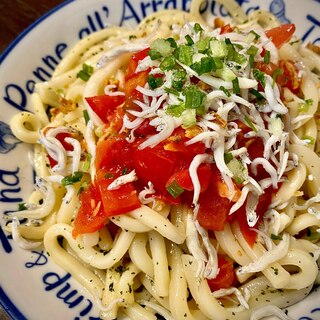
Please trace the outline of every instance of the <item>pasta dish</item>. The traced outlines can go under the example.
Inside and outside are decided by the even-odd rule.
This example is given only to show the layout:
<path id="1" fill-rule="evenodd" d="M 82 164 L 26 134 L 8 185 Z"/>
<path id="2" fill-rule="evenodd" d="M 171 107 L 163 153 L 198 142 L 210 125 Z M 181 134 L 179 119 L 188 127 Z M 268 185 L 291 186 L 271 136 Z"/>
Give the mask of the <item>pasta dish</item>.
<path id="1" fill-rule="evenodd" d="M 246 16 L 233 1 L 223 2 L 232 17 L 206 19 L 200 15 L 201 0 L 193 0 L 189 13 L 177 10 L 160 11 L 146 18 L 136 28 L 110 27 L 97 32 L 78 42 L 57 67 L 50 81 L 37 84 L 31 97 L 33 110 L 16 114 L 11 121 L 11 128 L 16 137 L 34 147 L 33 167 L 36 174 L 35 189 L 26 203 L 20 204 L 18 211 L 8 213 L 6 229 L 21 248 L 33 249 L 43 245 L 50 258 L 68 272 L 90 293 L 100 310 L 100 319 L 195 319 L 199 320 L 260 319 L 271 314 L 289 320 L 283 309 L 303 299 L 319 281 L 317 260 L 320 254 L 320 189 L 319 126 L 320 64 L 319 47 L 310 44 L 306 46 L 294 35 L 295 24 L 281 24 L 269 12 L 257 11 Z"/>

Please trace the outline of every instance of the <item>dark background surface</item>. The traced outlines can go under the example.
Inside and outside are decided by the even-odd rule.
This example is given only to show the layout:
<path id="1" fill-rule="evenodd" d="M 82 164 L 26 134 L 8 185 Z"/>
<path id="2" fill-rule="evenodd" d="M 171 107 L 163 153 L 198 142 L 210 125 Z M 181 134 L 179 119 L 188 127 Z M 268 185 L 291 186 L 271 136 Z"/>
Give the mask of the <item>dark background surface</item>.
<path id="1" fill-rule="evenodd" d="M 56 6 L 64 2 L 63 0 L 0 0 L 0 54 L 4 53 L 3 52 L 17 36 L 36 20 Z M 0 320 L 7 320 L 11 318 L 7 316 L 5 312 L 0 305 Z"/>
<path id="2" fill-rule="evenodd" d="M 0 54 L 4 51 L 7 46 L 24 30 L 31 24 L 40 17 L 47 12 L 56 6 L 64 2 L 63 0 L 0 0 Z"/>

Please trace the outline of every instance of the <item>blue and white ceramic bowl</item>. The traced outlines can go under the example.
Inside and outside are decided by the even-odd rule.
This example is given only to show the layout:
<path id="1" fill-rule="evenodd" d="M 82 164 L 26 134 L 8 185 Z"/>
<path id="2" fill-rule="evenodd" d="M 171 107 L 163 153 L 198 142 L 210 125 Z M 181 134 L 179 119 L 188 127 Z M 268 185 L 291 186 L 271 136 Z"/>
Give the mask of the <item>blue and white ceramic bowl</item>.
<path id="1" fill-rule="evenodd" d="M 29 148 L 16 140 L 9 128 L 9 119 L 16 113 L 29 108 L 30 100 L 29 96 L 33 90 L 35 82 L 48 80 L 55 67 L 73 45 L 80 39 L 110 24 L 125 25 L 135 25 L 147 15 L 163 8 L 181 8 L 188 11 L 191 0 L 74 0 L 66 2 L 40 19 L 16 39 L 0 58 L 0 182 L 0 217 L 6 212 L 16 210 L 18 203 L 23 202 L 31 191 L 33 183 L 33 173 L 28 157 Z M 98 311 L 84 291 L 67 273 L 52 262 L 43 251 L 25 251 L 18 248 L 10 236 L 9 238 L 0 227 L 0 303 L 13 319 L 51 320 L 55 319 L 74 320 L 99 320 Z M 259 9 L 268 10 L 274 14 L 284 23 L 293 22 L 297 27 L 296 33 L 306 43 L 320 44 L 320 0 L 237 0 L 246 12 Z M 287 313 L 294 319 L 305 320 L 320 319 L 320 293 L 315 289 L 312 294 L 298 304 L 289 308 Z M 207 13 L 225 16 L 227 11 L 217 2 L 210 0 L 206 7 Z"/>

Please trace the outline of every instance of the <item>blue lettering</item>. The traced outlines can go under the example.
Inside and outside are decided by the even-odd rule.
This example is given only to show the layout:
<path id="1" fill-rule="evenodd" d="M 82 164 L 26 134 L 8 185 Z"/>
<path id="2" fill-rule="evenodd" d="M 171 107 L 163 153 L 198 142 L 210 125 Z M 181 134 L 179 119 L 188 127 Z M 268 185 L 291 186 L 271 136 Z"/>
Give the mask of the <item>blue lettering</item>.
<path id="1" fill-rule="evenodd" d="M 18 174 L 20 169 L 18 168 L 14 171 L 0 170 L 0 182 L 9 187 L 14 187 L 18 185 L 20 180 L 17 174 Z M 15 188 L 11 188 L 1 189 L 0 194 L 0 202 L 10 202 L 8 203 L 17 202 L 22 202 L 22 198 L 18 197 L 12 197 L 8 196 L 8 194 L 13 193 L 15 194 L 21 191 L 21 187 L 17 187 Z"/>
<path id="2" fill-rule="evenodd" d="M 28 80 L 26 84 L 26 88 L 29 94 L 32 94 L 34 91 L 35 86 L 36 82 L 37 81 L 32 80 Z"/>
<path id="3" fill-rule="evenodd" d="M 37 69 L 33 71 L 33 73 L 37 79 L 39 79 L 41 81 L 45 81 L 51 78 L 51 74 L 41 67 L 38 67 Z"/>
<path id="4" fill-rule="evenodd" d="M 6 235 L 3 230 L 1 226 L 0 227 L 0 240 L 2 244 L 3 248 L 4 249 L 6 253 L 11 253 L 12 251 L 12 247 L 9 242 Z"/>
<path id="5" fill-rule="evenodd" d="M 303 36 L 302 39 L 302 41 L 305 41 L 308 37 L 314 30 L 316 27 L 320 27 L 320 21 L 318 20 L 314 17 L 309 14 L 308 13 L 307 18 L 311 23 L 312 21 L 312 25 Z"/>
<path id="6" fill-rule="evenodd" d="M 68 46 L 66 45 L 68 44 L 62 43 L 61 43 L 57 45 L 55 51 L 56 54 L 60 61 L 61 60 L 62 60 L 63 57 L 62 54 Z"/>
<path id="7" fill-rule="evenodd" d="M 182 10 L 184 11 L 188 11 L 188 12 L 190 11 L 190 7 L 189 4 L 190 4 L 192 0 L 183 0 L 182 3 Z"/>
<path id="8" fill-rule="evenodd" d="M 35 266 L 41 266 L 46 264 L 48 260 L 48 259 L 44 253 L 44 251 L 32 251 L 36 256 L 36 260 L 33 262 L 26 262 L 25 265 L 26 268 L 31 268 Z"/>
<path id="9" fill-rule="evenodd" d="M 151 7 L 151 5 L 152 4 L 148 3 L 141 2 L 140 4 L 142 12 L 142 16 L 145 17 L 147 16 L 147 8 Z"/>
<path id="10" fill-rule="evenodd" d="M 24 91 L 19 85 L 15 84 L 10 84 L 5 87 L 5 93 L 4 100 L 12 106 L 16 108 L 21 111 L 25 111 L 27 103 L 27 97 Z"/>
<path id="11" fill-rule="evenodd" d="M 177 7 L 176 0 L 169 0 L 165 2 L 164 8 L 167 9 L 176 9 Z"/>
<path id="12" fill-rule="evenodd" d="M 87 19 L 89 24 L 89 27 L 82 28 L 79 32 L 79 38 L 82 39 L 87 36 L 91 34 L 91 33 L 99 30 L 100 29 L 104 29 L 105 25 L 104 25 L 103 21 L 99 12 L 95 11 L 93 16 L 87 15 Z M 109 11 L 108 7 L 104 6 L 103 5 L 102 9 L 104 12 L 104 16 L 107 17 L 109 16 Z"/>
<path id="13" fill-rule="evenodd" d="M 129 0 L 124 0 L 123 4 L 122 17 L 121 16 L 120 26 L 123 25 L 124 22 L 128 20 L 135 19 L 135 23 L 139 23 L 141 20 L 138 15 L 135 11 L 133 6 L 132 5 Z"/>
<path id="14" fill-rule="evenodd" d="M 71 292 L 67 293 L 71 287 L 72 286 L 68 283 L 66 283 L 63 288 L 62 288 L 58 291 L 57 296 L 59 299 L 63 300 L 65 304 L 67 304 L 69 308 L 72 308 L 76 306 L 80 303 L 81 303 L 84 298 L 83 296 L 78 296 L 75 300 L 71 301 L 70 301 L 74 296 L 78 294 L 78 291 L 76 290 L 72 290 Z"/>
<path id="15" fill-rule="evenodd" d="M 62 278 L 56 273 L 52 272 L 49 272 L 43 276 L 43 280 L 44 284 L 46 284 L 45 290 L 48 291 L 52 290 L 56 288 L 71 278 L 71 275 L 69 273 L 67 274 Z"/>

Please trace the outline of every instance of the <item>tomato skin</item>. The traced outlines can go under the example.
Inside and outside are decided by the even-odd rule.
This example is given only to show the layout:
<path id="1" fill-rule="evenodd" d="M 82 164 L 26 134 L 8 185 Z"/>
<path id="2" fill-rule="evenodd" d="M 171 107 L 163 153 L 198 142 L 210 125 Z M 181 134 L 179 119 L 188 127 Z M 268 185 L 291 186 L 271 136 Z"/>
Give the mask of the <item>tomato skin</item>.
<path id="1" fill-rule="evenodd" d="M 257 233 L 253 230 L 250 229 L 253 228 L 257 228 L 262 219 L 264 215 L 268 209 L 271 203 L 273 193 L 276 191 L 272 187 L 266 188 L 264 194 L 260 195 L 258 204 L 256 210 L 256 212 L 258 219 L 257 223 L 252 227 L 249 227 L 247 220 L 246 213 L 246 202 L 233 214 L 236 214 L 237 220 L 239 223 L 240 229 L 242 233 L 248 244 L 249 244 L 252 248 L 254 244 L 257 237 Z"/>
<path id="2" fill-rule="evenodd" d="M 120 176 L 120 170 L 109 169 L 107 168 L 103 168 L 98 171 L 97 176 L 96 183 L 98 187 L 105 214 L 106 216 L 110 216 L 122 214 L 138 208 L 141 206 L 140 202 L 138 198 L 137 193 L 132 183 L 127 183 L 121 186 L 117 189 L 112 190 L 108 190 L 109 185 L 118 177 Z M 108 174 L 113 174 L 112 178 L 107 177 Z"/>
<path id="3" fill-rule="evenodd" d="M 91 233 L 101 229 L 104 225 L 106 221 L 107 217 L 103 209 L 99 190 L 92 184 L 87 190 L 82 191 L 79 197 L 80 203 L 80 207 L 74 222 L 74 235 L 86 233 Z M 99 206 L 97 212 L 94 211 Z"/>
<path id="4" fill-rule="evenodd" d="M 284 43 L 288 42 L 294 33 L 296 28 L 294 24 L 284 24 L 277 27 L 265 31 L 266 36 L 271 39 L 274 44 L 277 48 L 280 48 Z"/>
<path id="5" fill-rule="evenodd" d="M 233 26 L 232 28 L 230 24 L 227 24 L 221 27 L 221 29 L 220 34 L 224 34 L 229 33 L 233 31 Z"/>
<path id="6" fill-rule="evenodd" d="M 166 188 L 167 187 L 172 183 L 175 181 L 180 186 L 185 190 L 189 191 L 193 191 L 194 187 L 190 176 L 189 169 L 185 169 L 185 170 L 178 171 L 173 174 L 168 180 L 166 184 Z M 209 164 L 205 164 L 200 166 L 197 171 L 198 176 L 201 188 L 200 192 L 203 192 L 208 188 L 211 176 L 211 169 Z"/>
<path id="7" fill-rule="evenodd" d="M 146 49 L 140 51 L 133 54 L 132 55 L 129 61 L 127 68 L 125 78 L 126 76 L 126 79 L 131 77 L 135 72 L 139 61 L 145 59 L 143 58 L 147 57 L 148 53 L 150 50 L 150 48 L 146 48 Z"/>
<path id="8" fill-rule="evenodd" d="M 114 136 L 107 139 L 99 141 L 97 145 L 95 165 L 98 170 L 105 166 L 110 167 L 120 166 L 130 168 L 132 168 L 131 152 L 131 144 L 126 140 L 124 136 Z"/>
<path id="9" fill-rule="evenodd" d="M 198 213 L 197 218 L 201 226 L 208 230 L 217 231 L 222 231 L 229 215 L 229 211 L 231 206 L 231 202 L 225 197 L 221 197 L 219 194 L 219 185 L 222 180 L 219 174 L 216 174 L 217 170 L 214 167 L 211 177 L 209 185 L 206 191 L 200 194 L 199 201 L 199 209 Z"/>
<path id="10" fill-rule="evenodd" d="M 148 147 L 141 150 L 138 147 L 133 150 L 132 158 L 133 160 L 133 165 L 137 175 L 140 181 L 147 185 L 149 181 L 152 181 L 156 192 L 161 194 L 166 191 L 165 187 L 168 180 L 173 173 L 175 167 L 177 156 L 174 152 L 166 151 L 161 144 L 159 144 L 152 148 Z"/>
<path id="11" fill-rule="evenodd" d="M 108 118 L 116 109 L 119 105 L 123 104 L 125 100 L 125 96 L 123 95 L 112 96 L 108 95 L 99 95 L 101 96 L 86 97 L 85 99 L 91 108 L 99 117 L 104 123 L 109 123 Z"/>
<path id="12" fill-rule="evenodd" d="M 225 289 L 231 287 L 234 283 L 236 279 L 236 275 L 233 266 L 233 262 L 229 260 L 227 260 L 224 256 L 220 255 L 218 255 L 218 264 L 219 272 L 216 278 L 212 279 L 207 279 L 208 284 L 212 292 L 223 288 Z"/>
<path id="13" fill-rule="evenodd" d="M 73 146 L 69 143 L 65 141 L 65 138 L 67 138 L 71 137 L 71 134 L 67 132 L 59 132 L 55 137 L 62 145 L 65 150 L 69 151 L 73 151 Z M 49 163 L 51 168 L 53 168 L 57 163 L 57 161 L 55 160 L 48 154 Z"/>

